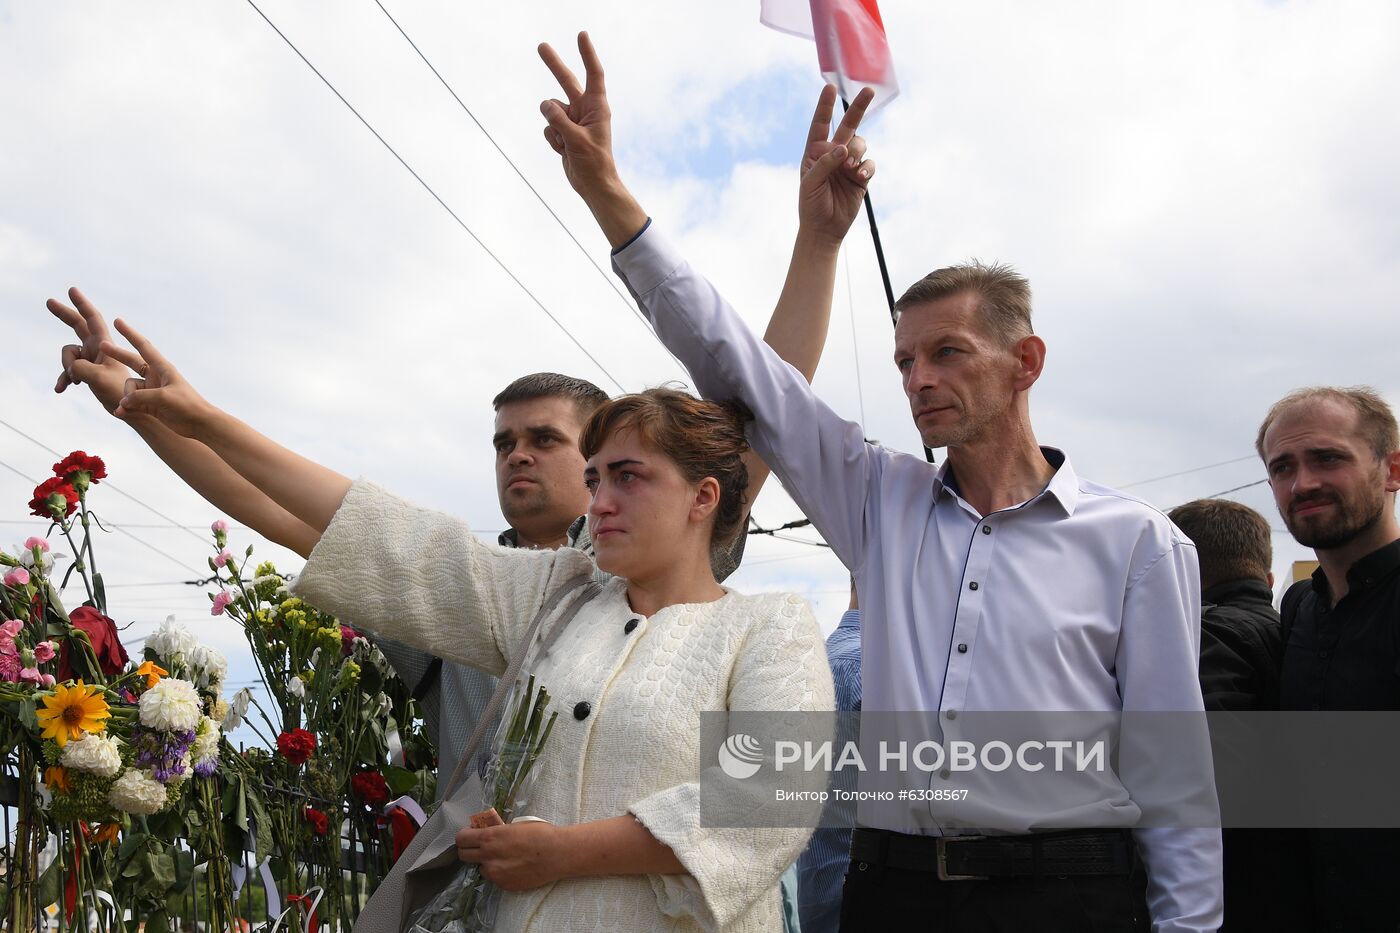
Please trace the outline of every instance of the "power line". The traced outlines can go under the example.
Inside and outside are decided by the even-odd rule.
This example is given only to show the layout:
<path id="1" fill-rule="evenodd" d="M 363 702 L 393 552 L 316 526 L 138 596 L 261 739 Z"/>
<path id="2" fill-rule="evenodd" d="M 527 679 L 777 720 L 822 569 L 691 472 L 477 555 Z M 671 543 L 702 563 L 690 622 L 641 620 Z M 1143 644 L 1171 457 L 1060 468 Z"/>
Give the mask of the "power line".
<path id="1" fill-rule="evenodd" d="M 430 195 L 520 289 L 621 392 L 626 392 L 620 381 L 605 368 L 523 282 L 481 239 L 461 218 L 358 111 L 261 9 L 253 0 L 246 1 L 291 49 L 415 179 Z"/>
<path id="2" fill-rule="evenodd" d="M 1207 470 L 1226 465 L 1233 464 L 1255 459 L 1255 455 L 1246 456 L 1192 468 L 1147 479 L 1137 481 L 1115 487 L 1121 490 L 1143 485 Z"/>
<path id="3" fill-rule="evenodd" d="M 1202 498 L 1216 498 L 1231 493 L 1263 484 L 1269 482 L 1268 478 L 1264 478 L 1253 482 L 1238 486 L 1212 494 Z"/>
<path id="4" fill-rule="evenodd" d="M 635 304 L 619 287 L 614 276 L 610 275 L 597 263 L 592 254 L 578 239 L 526 176 L 427 57 L 417 44 L 379 0 L 374 1 L 395 28 L 490 143 L 507 163 L 595 270 L 636 318 L 640 321 L 647 331 L 680 366 L 680 362 L 656 336 L 650 324 Z"/>

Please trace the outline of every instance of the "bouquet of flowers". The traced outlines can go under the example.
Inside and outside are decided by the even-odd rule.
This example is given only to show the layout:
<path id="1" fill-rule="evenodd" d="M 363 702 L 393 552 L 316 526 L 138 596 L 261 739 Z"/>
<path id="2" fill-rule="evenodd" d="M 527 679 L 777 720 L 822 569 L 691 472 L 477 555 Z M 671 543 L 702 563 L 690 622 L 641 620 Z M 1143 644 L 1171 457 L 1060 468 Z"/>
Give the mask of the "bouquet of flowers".
<path id="1" fill-rule="evenodd" d="M 107 476 L 103 460 L 79 451 L 54 465 L 55 476 L 36 487 L 30 509 L 69 542 L 73 562 L 56 587 L 50 575 L 63 555 L 53 553 L 47 537 L 29 537 L 14 555 L 0 552 L 3 585 L 0 595 L 0 736 L 19 771 L 19 818 L 6 917 L 10 929 L 33 928 L 38 912 L 62 886 L 66 921 L 82 900 L 113 905 L 106 916 L 112 929 L 126 929 L 115 903 L 131 909 L 139 924 L 141 914 L 168 915 L 168 899 L 174 892 L 173 850 L 201 809 L 184 806 L 189 794 L 206 801 L 205 816 L 217 826 L 220 812 L 211 786 L 221 758 L 220 689 L 227 660 L 180 631 L 180 651 L 161 650 L 176 634 L 164 630 L 148 643 L 144 663 L 131 665 L 108 609 L 102 577 L 95 569 L 92 526 L 101 524 L 89 507 L 88 492 Z M 76 572 L 81 578 L 88 602 L 68 612 L 59 592 Z M 58 856 L 42 878 L 36 877 L 39 853 L 53 832 L 59 837 Z M 232 919 L 229 900 L 217 898 L 210 911 L 222 919 Z M 220 855 L 195 839 L 197 850 L 208 859 Z M 155 818 L 163 813 L 173 815 L 163 832 Z M 145 928 L 162 929 L 160 920 Z M 73 539 L 80 525 L 81 544 Z"/>
<path id="2" fill-rule="evenodd" d="M 473 829 L 510 822 L 525 805 L 536 774 L 535 766 L 551 732 L 558 714 L 553 711 L 544 719 L 551 698 L 543 685 L 537 688 L 532 674 L 523 685 L 517 681 L 497 734 L 483 778 L 484 810 L 474 815 L 471 822 Z M 482 876 L 478 865 L 465 865 L 450 884 L 414 916 L 409 933 L 475 933 L 492 929 L 499 900 L 499 889 Z"/>
<path id="3" fill-rule="evenodd" d="M 333 926 L 355 909 L 346 903 L 341 867 L 341 842 L 364 851 L 371 890 L 417 828 L 397 810 L 386 816 L 385 808 L 392 798 L 405 795 L 431 801 L 433 751 L 422 730 L 410 692 L 392 670 L 382 652 L 365 636 L 289 593 L 288 579 L 270 561 L 253 565 L 253 547 L 245 548 L 241 559 L 228 549 L 228 524 L 217 520 L 212 526 L 215 555 L 209 561 L 220 589 L 211 595 L 211 613 L 233 618 L 243 629 L 270 702 L 270 709 L 249 692 L 240 693 L 231 714 L 259 737 L 267 749 L 245 752 L 250 798 L 259 797 L 258 825 L 271 825 L 270 842 L 293 915 L 311 911 L 305 893 L 318 887 L 322 893 L 317 923 Z M 266 854 L 259 841 L 257 859 Z"/>

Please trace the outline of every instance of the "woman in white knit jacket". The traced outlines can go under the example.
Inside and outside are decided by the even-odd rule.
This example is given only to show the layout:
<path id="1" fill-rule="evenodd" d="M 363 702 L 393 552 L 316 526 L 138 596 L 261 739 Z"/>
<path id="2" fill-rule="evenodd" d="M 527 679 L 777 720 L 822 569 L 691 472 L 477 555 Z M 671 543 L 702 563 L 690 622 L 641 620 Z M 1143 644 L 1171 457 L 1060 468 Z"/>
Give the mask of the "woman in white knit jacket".
<path id="1" fill-rule="evenodd" d="M 782 926 L 778 879 L 807 841 L 809 829 L 719 828 L 702 825 L 699 786 L 700 713 L 707 710 L 831 710 L 833 687 L 818 626 L 806 602 L 788 594 L 741 595 L 720 587 L 710 568 L 711 539 L 741 532 L 746 474 L 740 457 L 747 446 L 740 421 L 722 407 L 672 390 L 658 389 L 608 402 L 593 415 L 581 439 L 593 500 L 588 514 L 598 568 L 616 575 L 584 607 L 532 668 L 560 712 L 524 814 L 544 819 L 458 833 L 459 854 L 503 888 L 497 931 L 780 931 Z M 200 439 L 254 485 L 322 534 L 294 588 L 306 600 L 370 630 L 499 675 L 530 619 L 559 586 L 591 568 L 588 557 L 570 548 L 547 552 L 500 549 L 480 542 L 463 522 L 406 502 L 368 482 L 351 480 L 281 447 L 207 402 L 140 334 L 117 322 L 141 355 L 107 344 L 105 351 L 145 375 L 145 387 L 129 392 L 115 414 L 154 417 L 178 433 Z"/>

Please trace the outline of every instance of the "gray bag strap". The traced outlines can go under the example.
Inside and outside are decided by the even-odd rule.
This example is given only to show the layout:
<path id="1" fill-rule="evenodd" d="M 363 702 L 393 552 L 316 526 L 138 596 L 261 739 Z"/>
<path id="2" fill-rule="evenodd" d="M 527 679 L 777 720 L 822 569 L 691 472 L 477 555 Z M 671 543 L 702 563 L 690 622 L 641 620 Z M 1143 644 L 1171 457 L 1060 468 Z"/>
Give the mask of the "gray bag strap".
<path id="1" fill-rule="evenodd" d="M 492 725 L 507 693 L 512 689 L 544 619 L 551 615 L 563 600 L 571 594 L 578 594 L 553 626 L 548 641 L 550 645 L 562 629 L 573 617 L 597 588 L 586 586 L 592 582 L 592 571 L 585 571 L 569 579 L 546 600 L 532 620 L 510 658 L 484 711 L 478 719 L 441 799 L 447 799 L 459 788 L 465 776 L 468 764 L 474 760 L 488 728 Z"/>

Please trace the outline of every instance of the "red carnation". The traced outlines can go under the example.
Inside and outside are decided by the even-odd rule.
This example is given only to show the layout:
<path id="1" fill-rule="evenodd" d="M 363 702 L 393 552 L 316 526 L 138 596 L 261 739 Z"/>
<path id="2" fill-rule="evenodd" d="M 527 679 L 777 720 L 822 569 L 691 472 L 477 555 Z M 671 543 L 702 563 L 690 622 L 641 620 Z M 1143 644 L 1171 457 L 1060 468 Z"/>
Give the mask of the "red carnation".
<path id="1" fill-rule="evenodd" d="M 113 620 L 91 606 L 80 606 L 70 612 L 69 619 L 73 627 L 86 633 L 102 673 L 108 676 L 120 674 L 128 664 L 128 655 L 120 640 L 117 628 Z M 80 674 L 74 669 L 72 652 L 78 650 L 71 638 L 62 640 L 58 677 L 60 681 L 77 678 Z"/>
<path id="2" fill-rule="evenodd" d="M 354 794 L 363 804 L 372 809 L 378 809 L 389 800 L 389 788 L 383 775 L 375 770 L 367 770 L 354 775 L 351 779 L 351 787 Z"/>
<path id="3" fill-rule="evenodd" d="M 73 513 L 77 507 L 80 498 L 77 489 L 65 479 L 60 477 L 54 477 L 44 481 L 35 488 L 33 497 L 30 502 L 31 514 L 37 517 L 58 520 L 65 518 Z"/>
<path id="4" fill-rule="evenodd" d="M 326 814 L 312 807 L 308 806 L 304 809 L 304 818 L 312 827 L 314 833 L 318 836 L 325 836 L 329 829 L 329 820 Z"/>
<path id="5" fill-rule="evenodd" d="M 53 466 L 54 475 L 73 484 L 79 492 L 85 492 L 89 485 L 96 484 L 107 476 L 104 463 L 100 457 L 89 455 L 82 451 L 75 451 Z"/>
<path id="6" fill-rule="evenodd" d="M 277 739 L 278 751 L 291 763 L 298 766 L 304 764 L 311 756 L 316 746 L 315 736 L 305 729 L 297 728 L 287 732 L 281 733 Z"/>
<path id="7" fill-rule="evenodd" d="M 362 637 L 360 633 L 351 627 L 343 624 L 340 624 L 342 652 L 343 656 L 349 656 L 353 651 L 353 641 L 357 638 Z"/>

